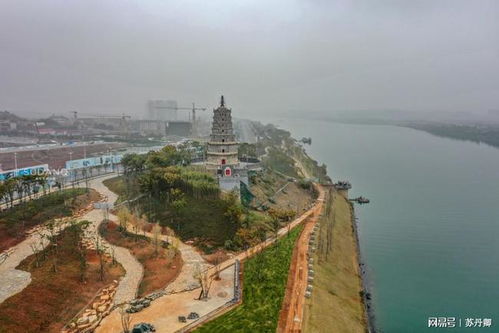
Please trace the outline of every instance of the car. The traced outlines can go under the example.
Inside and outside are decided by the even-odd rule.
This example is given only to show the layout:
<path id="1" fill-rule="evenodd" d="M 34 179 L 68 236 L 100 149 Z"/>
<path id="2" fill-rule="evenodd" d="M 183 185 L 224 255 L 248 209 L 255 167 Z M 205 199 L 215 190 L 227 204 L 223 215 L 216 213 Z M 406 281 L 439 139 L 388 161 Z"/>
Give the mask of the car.
<path id="1" fill-rule="evenodd" d="M 199 317 L 198 313 L 194 312 L 192 312 L 188 315 L 187 319 L 198 319 Z"/>
<path id="2" fill-rule="evenodd" d="M 144 333 L 155 332 L 156 330 L 154 326 L 148 323 L 139 323 L 134 326 L 131 332 L 132 333 Z"/>
<path id="3" fill-rule="evenodd" d="M 187 321 L 185 316 L 178 316 L 178 321 L 182 323 L 186 323 Z"/>

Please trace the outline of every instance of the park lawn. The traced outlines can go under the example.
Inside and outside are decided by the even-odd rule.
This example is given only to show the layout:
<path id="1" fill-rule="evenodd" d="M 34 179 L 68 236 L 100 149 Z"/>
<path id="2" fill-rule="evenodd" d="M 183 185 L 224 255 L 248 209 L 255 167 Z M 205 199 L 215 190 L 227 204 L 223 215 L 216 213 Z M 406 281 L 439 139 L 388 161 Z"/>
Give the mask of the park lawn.
<path id="1" fill-rule="evenodd" d="M 145 236 L 122 232 L 119 229 L 116 223 L 110 221 L 107 223 L 102 223 L 99 228 L 100 234 L 111 244 L 129 249 L 130 251 L 142 265 L 144 269 L 144 275 L 139 286 L 138 296 L 142 297 L 160 289 L 164 288 L 177 277 L 181 270 L 183 262 L 178 250 L 171 249 L 176 256 L 170 255 L 167 251 L 168 246 L 163 242 L 158 248 L 158 253 L 156 254 L 156 248 L 152 240 Z"/>
<path id="2" fill-rule="evenodd" d="M 35 226 L 49 220 L 73 215 L 74 212 L 85 207 L 91 202 L 99 199 L 99 194 L 95 191 L 91 189 L 87 193 L 85 189 L 66 189 L 61 191 L 53 192 L 36 199 L 25 202 L 4 211 L 0 213 L 0 252 L 9 248 L 23 241 L 26 237 L 25 232 Z"/>
<path id="3" fill-rule="evenodd" d="M 360 292 L 362 288 L 358 265 L 357 244 L 353 230 L 350 203 L 341 195 L 335 192 L 332 196 L 333 205 L 326 208 L 325 216 L 321 220 L 318 249 L 314 256 L 314 266 L 315 274 L 312 297 L 306 300 L 304 314 L 303 332 L 308 333 L 334 332 L 341 333 L 366 333 L 366 325 L 364 309 Z M 332 237 L 332 248 L 327 252 L 327 237 L 328 229 Z M 331 205 L 331 197 L 328 195 L 328 205 Z"/>
<path id="4" fill-rule="evenodd" d="M 244 264 L 243 285 L 243 301 L 241 305 L 225 314 L 202 326 L 194 331 L 199 333 L 208 332 L 222 333 L 227 332 L 243 332 L 254 333 L 275 332 L 278 324 L 279 314 L 284 297 L 292 253 L 295 243 L 301 232 L 302 225 L 291 231 L 289 235 L 282 238 L 276 243 L 255 256 L 247 260 Z"/>
<path id="5" fill-rule="evenodd" d="M 53 246 L 48 246 L 40 253 L 41 263 L 37 268 L 35 255 L 31 255 L 21 262 L 17 269 L 30 272 L 32 280 L 30 284 L 19 293 L 12 296 L 0 304 L 0 333 L 13 332 L 58 332 L 84 307 L 91 301 L 97 291 L 122 277 L 125 272 L 120 264 L 112 264 L 110 259 L 106 259 L 104 281 L 100 281 L 100 263 L 96 250 L 86 250 L 86 268 L 84 281 L 81 280 L 81 262 L 78 250 L 78 245 L 81 238 L 81 232 L 74 233 L 72 227 L 68 227 L 57 236 L 57 255 Z M 53 262 L 57 261 L 57 272 L 53 271 Z"/>

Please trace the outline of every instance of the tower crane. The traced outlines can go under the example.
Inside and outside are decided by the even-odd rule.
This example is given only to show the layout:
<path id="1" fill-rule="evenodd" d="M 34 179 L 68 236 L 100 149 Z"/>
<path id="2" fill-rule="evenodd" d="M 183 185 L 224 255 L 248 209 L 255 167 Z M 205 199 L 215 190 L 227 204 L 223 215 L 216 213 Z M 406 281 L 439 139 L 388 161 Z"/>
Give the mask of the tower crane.
<path id="1" fill-rule="evenodd" d="M 194 124 L 196 121 L 196 111 L 205 111 L 207 108 L 196 107 L 194 102 L 193 104 L 192 102 L 192 107 L 166 107 L 168 106 L 162 107 L 157 107 L 162 109 L 177 110 L 188 110 L 192 111 L 192 123 Z"/>
<path id="2" fill-rule="evenodd" d="M 190 110 L 192 113 L 192 124 L 191 135 L 196 135 L 196 111 L 206 111 L 207 108 L 196 107 L 194 101 L 192 104 L 192 107 L 170 107 L 164 106 L 166 107 L 160 107 L 161 109 L 176 110 L 174 111 L 181 110 Z"/>

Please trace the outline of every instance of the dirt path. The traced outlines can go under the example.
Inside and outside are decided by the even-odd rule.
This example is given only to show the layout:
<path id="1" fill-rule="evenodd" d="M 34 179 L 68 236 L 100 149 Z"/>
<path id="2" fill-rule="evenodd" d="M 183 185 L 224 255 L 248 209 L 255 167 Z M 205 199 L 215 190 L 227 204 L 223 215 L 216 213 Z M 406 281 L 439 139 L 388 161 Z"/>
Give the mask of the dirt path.
<path id="1" fill-rule="evenodd" d="M 293 251 L 293 256 L 287 283 L 285 296 L 280 314 L 277 332 L 301 332 L 301 328 L 303 317 L 303 312 L 305 300 L 305 292 L 307 287 L 308 271 L 308 264 L 307 255 L 309 244 L 308 244 L 313 228 L 317 222 L 323 209 L 325 197 L 325 190 L 320 186 L 320 194 L 318 202 L 309 218 L 305 223 L 304 228 L 299 238 Z"/>

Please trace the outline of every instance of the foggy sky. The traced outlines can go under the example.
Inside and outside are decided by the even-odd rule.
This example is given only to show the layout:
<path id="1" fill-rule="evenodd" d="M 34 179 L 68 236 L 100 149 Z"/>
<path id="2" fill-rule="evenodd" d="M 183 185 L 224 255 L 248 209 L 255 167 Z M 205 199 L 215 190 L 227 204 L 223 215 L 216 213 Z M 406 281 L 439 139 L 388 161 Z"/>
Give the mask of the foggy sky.
<path id="1" fill-rule="evenodd" d="M 0 0 L 0 109 L 27 114 L 58 113 L 70 116 L 69 112 L 118 114 L 124 112 L 138 118 L 144 111 L 147 99 L 157 98 L 176 99 L 180 106 L 194 101 L 203 106 L 214 107 L 222 93 L 236 116 L 256 118 L 267 115 L 326 114 L 334 110 L 362 110 L 481 111 L 499 108 L 499 2 L 475 0 L 415 0 L 263 1 L 65 0 Z"/>

